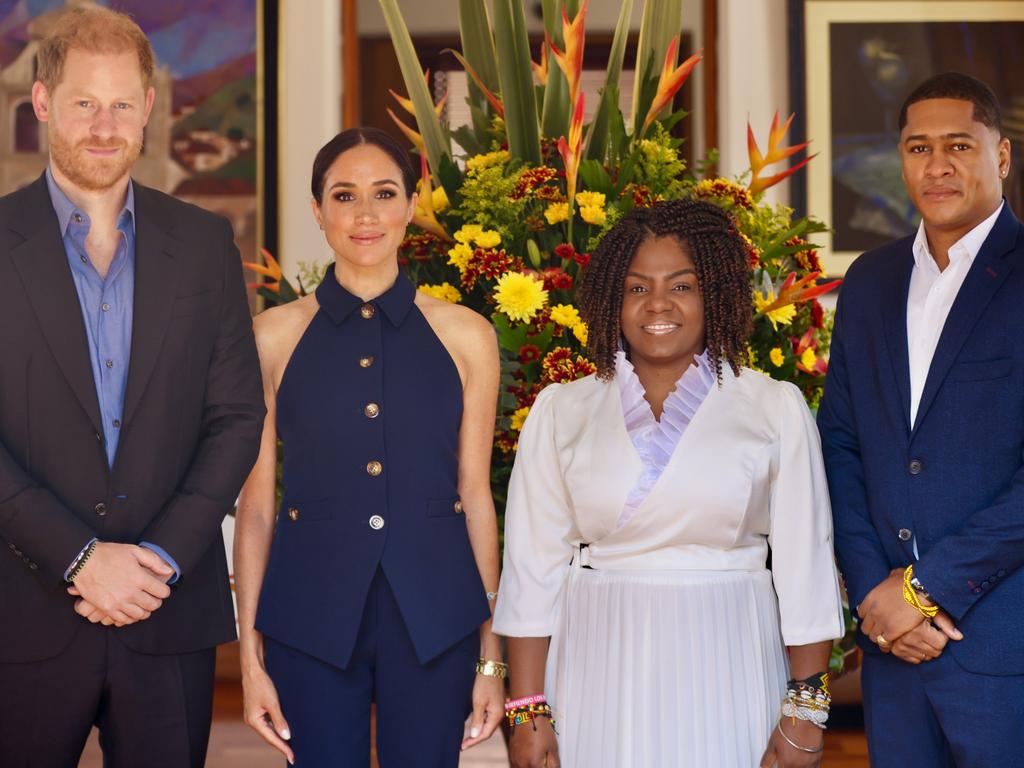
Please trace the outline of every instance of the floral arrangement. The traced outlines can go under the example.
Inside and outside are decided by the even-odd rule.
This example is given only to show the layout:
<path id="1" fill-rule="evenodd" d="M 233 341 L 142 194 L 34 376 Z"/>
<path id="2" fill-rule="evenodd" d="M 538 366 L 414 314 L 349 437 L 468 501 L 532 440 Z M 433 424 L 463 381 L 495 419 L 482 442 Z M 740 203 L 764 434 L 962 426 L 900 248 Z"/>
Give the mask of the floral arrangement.
<path id="1" fill-rule="evenodd" d="M 580 89 L 588 0 L 543 0 L 546 37 L 536 63 L 532 59 L 520 0 L 493 0 L 493 19 L 479 0 L 460 1 L 463 52 L 453 52 L 469 75 L 472 124 L 452 129 L 442 121 L 446 96 L 435 105 L 395 0 L 380 0 L 410 97 L 394 94 L 397 104 L 414 119 L 415 127 L 390 114 L 422 158 L 417 210 L 398 256 L 418 289 L 443 300 L 462 303 L 493 319 L 502 351 L 503 378 L 496 433 L 492 482 L 500 513 L 520 431 L 537 393 L 549 383 L 575 380 L 596 371 L 586 354 L 587 328 L 574 304 L 576 286 L 601 236 L 629 210 L 666 199 L 700 198 L 730 211 L 747 246 L 753 295 L 749 364 L 772 377 L 797 384 L 813 408 L 822 396 L 831 320 L 816 299 L 840 282 L 821 282 L 822 268 L 810 236 L 827 228 L 812 219 L 794 219 L 792 209 L 764 202 L 764 191 L 805 166 L 810 156 L 771 175 L 765 171 L 804 150 L 808 144 L 782 145 L 793 116 L 780 125 L 776 114 L 763 154 L 748 124 L 749 172 L 735 180 L 712 175 L 713 152 L 694 168 L 686 166 L 671 130 L 686 114 L 672 109 L 673 99 L 700 60 L 700 53 L 677 65 L 678 39 L 667 32 L 681 27 L 681 0 L 646 0 L 643 11 L 631 115 L 620 112 L 618 89 L 633 1 L 623 0 L 599 107 L 591 123 L 584 124 L 584 96 Z M 252 265 L 269 278 L 260 291 L 273 301 L 289 300 L 297 295 L 270 258 L 267 266 Z M 451 150 L 453 139 L 467 154 L 455 158 Z"/>

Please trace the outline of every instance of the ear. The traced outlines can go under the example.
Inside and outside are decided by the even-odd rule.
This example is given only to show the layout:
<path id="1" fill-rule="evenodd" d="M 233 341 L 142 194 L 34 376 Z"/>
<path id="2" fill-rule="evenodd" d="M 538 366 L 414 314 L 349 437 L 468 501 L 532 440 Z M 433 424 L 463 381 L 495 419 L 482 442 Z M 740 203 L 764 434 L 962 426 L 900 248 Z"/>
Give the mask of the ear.
<path id="1" fill-rule="evenodd" d="M 1003 137 L 999 143 L 997 149 L 999 161 L 1000 177 L 1005 178 L 1009 172 L 1011 161 L 1011 147 L 1009 138 Z"/>
<path id="2" fill-rule="evenodd" d="M 320 229 L 324 229 L 320 207 L 315 198 L 311 197 L 310 199 L 311 207 L 314 217 Z"/>
<path id="3" fill-rule="evenodd" d="M 50 94 L 46 86 L 37 80 L 33 85 L 31 93 L 33 108 L 37 119 L 41 122 L 48 122 L 49 116 L 49 108 Z"/>
<path id="4" fill-rule="evenodd" d="M 413 217 L 414 217 L 419 197 L 419 193 L 415 192 L 410 196 L 407 214 L 407 224 L 411 222 Z"/>
<path id="5" fill-rule="evenodd" d="M 143 125 L 148 125 L 149 118 L 155 101 L 155 88 L 151 86 L 146 90 L 144 102 L 144 112 Z"/>

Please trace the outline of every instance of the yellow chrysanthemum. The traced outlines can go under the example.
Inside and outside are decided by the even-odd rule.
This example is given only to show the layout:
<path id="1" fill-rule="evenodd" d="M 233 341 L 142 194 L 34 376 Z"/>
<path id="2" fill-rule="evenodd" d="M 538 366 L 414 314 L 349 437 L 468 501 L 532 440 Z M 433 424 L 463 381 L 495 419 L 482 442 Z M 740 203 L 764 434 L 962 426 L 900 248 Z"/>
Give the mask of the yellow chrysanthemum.
<path id="1" fill-rule="evenodd" d="M 473 241 L 478 247 L 486 249 L 494 248 L 501 243 L 501 238 L 499 232 L 492 230 L 485 230 L 473 238 Z"/>
<path id="2" fill-rule="evenodd" d="M 454 266 L 459 269 L 460 273 L 464 271 L 474 252 L 470 246 L 464 243 L 460 242 L 448 251 L 448 264 Z"/>
<path id="3" fill-rule="evenodd" d="M 426 284 L 418 286 L 418 290 L 435 298 L 454 303 L 458 303 L 462 301 L 462 296 L 458 289 L 453 286 L 446 281 L 439 285 L 434 285 Z"/>
<path id="4" fill-rule="evenodd" d="M 775 347 L 770 350 L 769 356 L 770 362 L 776 367 L 781 367 L 784 362 L 784 357 L 781 348 Z"/>
<path id="5" fill-rule="evenodd" d="M 579 311 L 572 305 L 559 304 L 553 307 L 550 314 L 552 321 L 566 328 L 573 329 L 581 322 Z"/>
<path id="6" fill-rule="evenodd" d="M 475 224 L 466 224 L 454 233 L 454 239 L 460 243 L 469 244 L 483 232 L 483 227 Z"/>
<path id="7" fill-rule="evenodd" d="M 510 320 L 526 322 L 532 319 L 546 304 L 548 297 L 548 292 L 543 288 L 543 283 L 528 275 L 517 272 L 508 272 L 498 279 L 494 295 L 498 311 L 504 313 Z"/>
<path id="8" fill-rule="evenodd" d="M 814 349 L 809 347 L 802 353 L 800 361 L 803 367 L 809 370 L 813 370 L 817 361 L 817 357 Z"/>
<path id="9" fill-rule="evenodd" d="M 521 430 L 530 410 L 530 406 L 526 406 L 515 411 L 511 418 L 511 429 L 514 431 L 521 431 Z"/>
<path id="10" fill-rule="evenodd" d="M 754 290 L 754 301 L 755 307 L 758 313 L 763 314 L 769 319 L 775 329 L 778 329 L 779 324 L 786 325 L 792 321 L 798 312 L 794 304 L 789 304 L 765 312 L 765 308 L 771 305 L 776 299 L 773 291 L 769 290 L 766 297 L 760 290 Z"/>
<path id="11" fill-rule="evenodd" d="M 435 213 L 439 213 L 448 208 L 450 204 L 450 201 L 443 186 L 439 186 L 433 190 L 431 196 L 432 205 Z"/>
<path id="12" fill-rule="evenodd" d="M 482 169 L 496 165 L 505 164 L 512 158 L 508 151 L 497 151 L 475 156 L 467 160 L 466 165 L 467 170 L 474 173 Z"/>
<path id="13" fill-rule="evenodd" d="M 576 194 L 575 199 L 581 207 L 603 207 L 606 202 L 606 196 L 602 193 L 591 191 L 581 191 Z"/>
<path id="14" fill-rule="evenodd" d="M 549 225 L 553 225 L 568 220 L 569 214 L 568 203 L 564 202 L 550 204 L 544 211 L 544 215 Z"/>
<path id="15" fill-rule="evenodd" d="M 573 327 L 573 334 L 578 341 L 585 346 L 588 341 L 588 327 L 586 323 L 581 321 L 577 325 Z"/>
<path id="16" fill-rule="evenodd" d="M 580 210 L 581 217 L 586 223 L 599 226 L 604 224 L 607 219 L 606 211 L 603 207 L 595 206 L 582 206 Z"/>
<path id="17" fill-rule="evenodd" d="M 679 160 L 675 152 L 671 148 L 652 140 L 645 139 L 639 142 L 639 148 L 649 162 L 660 164 L 666 164 Z"/>

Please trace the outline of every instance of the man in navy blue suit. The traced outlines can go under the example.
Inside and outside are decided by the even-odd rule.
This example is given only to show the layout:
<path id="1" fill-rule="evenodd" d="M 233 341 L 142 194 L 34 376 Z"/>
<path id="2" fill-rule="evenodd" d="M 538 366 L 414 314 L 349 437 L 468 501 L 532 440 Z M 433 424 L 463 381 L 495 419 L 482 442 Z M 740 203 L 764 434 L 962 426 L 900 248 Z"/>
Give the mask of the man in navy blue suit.
<path id="1" fill-rule="evenodd" d="M 1024 721 L 1024 453 L 1024 230 L 1001 194 L 1010 164 L 1010 144 L 1002 131 L 999 104 L 986 84 L 965 75 L 948 72 L 925 81 L 908 97 L 901 111 L 899 149 L 907 192 L 923 219 L 917 233 L 864 254 L 849 268 L 837 308 L 829 374 L 818 417 L 833 507 L 837 553 L 851 602 L 860 617 L 865 715 L 872 766 L 984 767 L 1022 765 L 1019 730 Z"/>

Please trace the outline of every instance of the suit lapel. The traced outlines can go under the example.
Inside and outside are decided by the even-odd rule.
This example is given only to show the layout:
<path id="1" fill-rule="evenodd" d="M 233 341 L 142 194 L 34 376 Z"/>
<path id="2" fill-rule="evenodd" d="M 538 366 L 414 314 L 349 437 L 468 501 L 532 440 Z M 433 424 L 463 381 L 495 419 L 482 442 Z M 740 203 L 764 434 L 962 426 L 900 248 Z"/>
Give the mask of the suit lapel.
<path id="1" fill-rule="evenodd" d="M 888 348 L 893 374 L 903 415 L 903 422 L 909 434 L 910 394 L 909 363 L 907 332 L 907 303 L 910 280 L 914 263 L 911 239 L 907 248 L 894 257 L 897 261 L 893 278 L 889 280 L 881 298 L 881 310 L 883 317 L 885 343 Z"/>
<path id="2" fill-rule="evenodd" d="M 129 424 L 140 402 L 157 361 L 169 326 L 182 258 L 180 243 L 168 235 L 167 224 L 161 220 L 158 198 L 145 188 L 135 184 L 136 227 L 135 284 L 131 351 L 124 406 L 124 420 Z"/>
<path id="3" fill-rule="evenodd" d="M 9 223 L 10 228 L 27 238 L 12 250 L 10 254 L 47 343 L 61 371 L 98 434 L 102 434 L 100 412 L 79 296 L 71 272 L 67 255 L 46 185 L 44 176 L 25 190 L 23 204 L 17 220 Z"/>
<path id="4" fill-rule="evenodd" d="M 923 421 L 949 370 L 959 354 L 965 342 L 987 306 L 1013 269 L 1013 261 L 1004 257 L 1016 246 L 1020 224 L 1005 203 L 1004 208 L 969 271 L 948 315 L 933 356 L 919 406 L 913 434 Z"/>

